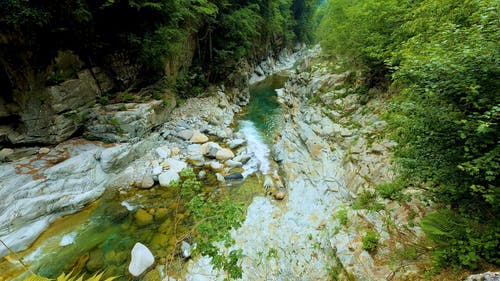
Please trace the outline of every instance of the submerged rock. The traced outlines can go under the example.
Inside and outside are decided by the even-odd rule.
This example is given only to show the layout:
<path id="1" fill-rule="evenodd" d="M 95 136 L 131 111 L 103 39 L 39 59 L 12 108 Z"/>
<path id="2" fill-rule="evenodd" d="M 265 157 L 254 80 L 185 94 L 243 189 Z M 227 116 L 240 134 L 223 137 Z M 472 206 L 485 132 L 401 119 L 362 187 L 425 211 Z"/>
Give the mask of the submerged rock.
<path id="1" fill-rule="evenodd" d="M 143 226 L 149 224 L 153 221 L 153 216 L 143 209 L 138 209 L 135 216 L 136 222 L 139 226 Z"/>
<path id="2" fill-rule="evenodd" d="M 275 193 L 273 193 L 273 198 L 277 200 L 283 200 L 285 198 L 286 194 L 284 191 L 279 191 Z"/>
<path id="3" fill-rule="evenodd" d="M 153 255 L 149 249 L 144 245 L 140 243 L 136 243 L 133 248 L 131 252 L 131 260 L 128 269 L 129 273 L 136 277 L 140 276 L 142 274 L 149 268 L 153 265 L 155 260 Z"/>

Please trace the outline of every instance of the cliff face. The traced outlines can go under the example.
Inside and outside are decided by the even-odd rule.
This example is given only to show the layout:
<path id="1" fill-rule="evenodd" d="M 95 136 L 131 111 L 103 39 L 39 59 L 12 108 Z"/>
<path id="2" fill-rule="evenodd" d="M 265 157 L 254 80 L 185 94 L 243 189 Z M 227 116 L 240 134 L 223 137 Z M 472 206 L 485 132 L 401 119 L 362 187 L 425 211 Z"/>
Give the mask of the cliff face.
<path id="1" fill-rule="evenodd" d="M 27 63 L 15 66 L 2 59 L 2 66 L 5 74 L 2 80 L 2 95 L 0 95 L 0 144 L 8 145 L 29 144 L 56 144 L 66 140 L 83 129 L 89 117 L 100 120 L 99 114 L 91 114 L 96 103 L 100 97 L 124 87 L 131 87 L 141 79 L 138 72 L 139 66 L 133 64 L 124 56 L 114 55 L 109 58 L 109 67 L 103 68 L 98 67 L 82 68 L 83 64 L 78 58 L 72 63 L 64 62 L 62 66 L 60 61 L 69 55 L 76 56 L 68 51 L 60 52 L 54 63 L 45 69 L 36 69 Z M 165 80 L 174 81 L 181 72 L 187 70 L 191 64 L 196 47 L 194 39 L 191 35 L 184 43 L 184 47 L 180 56 L 172 57 L 165 62 Z M 66 75 L 67 71 L 73 71 L 72 75 Z"/>

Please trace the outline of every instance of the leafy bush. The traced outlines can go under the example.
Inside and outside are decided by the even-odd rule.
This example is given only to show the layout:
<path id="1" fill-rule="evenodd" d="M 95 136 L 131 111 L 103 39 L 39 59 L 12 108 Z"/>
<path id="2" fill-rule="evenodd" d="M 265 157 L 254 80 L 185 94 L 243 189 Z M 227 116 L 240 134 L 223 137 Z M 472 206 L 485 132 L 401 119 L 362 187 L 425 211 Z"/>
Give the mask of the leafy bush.
<path id="1" fill-rule="evenodd" d="M 240 204 L 232 202 L 226 199 L 217 200 L 201 192 L 201 183 L 197 180 L 194 172 L 190 170 L 183 170 L 180 174 L 181 180 L 173 185 L 173 188 L 178 189 L 187 206 L 189 214 L 189 219 L 193 221 L 193 226 L 192 230 L 184 235 L 185 237 L 189 236 L 193 238 L 193 242 L 197 245 L 193 254 L 199 254 L 211 257 L 211 262 L 215 268 L 224 270 L 233 278 L 241 278 L 242 274 L 242 270 L 238 263 L 242 256 L 242 251 L 239 249 L 231 250 L 228 254 L 221 251 L 218 246 L 214 245 L 215 242 L 223 242 L 225 247 L 230 247 L 234 242 L 230 234 L 230 230 L 241 225 L 244 215 L 243 208 Z"/>
<path id="2" fill-rule="evenodd" d="M 377 232 L 374 231 L 370 229 L 368 229 L 365 233 L 365 234 L 362 238 L 362 249 L 367 251 L 370 252 L 374 252 L 377 248 L 380 237 Z"/>

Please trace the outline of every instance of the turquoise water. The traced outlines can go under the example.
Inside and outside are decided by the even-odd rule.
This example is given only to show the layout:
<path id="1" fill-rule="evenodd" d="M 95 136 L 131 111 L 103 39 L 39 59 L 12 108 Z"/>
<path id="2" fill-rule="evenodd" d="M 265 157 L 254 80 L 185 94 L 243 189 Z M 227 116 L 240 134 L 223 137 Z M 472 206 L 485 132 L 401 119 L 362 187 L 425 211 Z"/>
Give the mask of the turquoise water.
<path id="1" fill-rule="evenodd" d="M 275 89 L 282 88 L 287 78 L 284 76 L 274 75 L 252 86 L 250 101 L 246 108 L 245 113 L 238 119 L 252 121 L 259 132 L 264 138 L 267 143 L 272 143 L 275 131 L 279 125 L 282 112 L 278 102 L 277 101 Z"/>

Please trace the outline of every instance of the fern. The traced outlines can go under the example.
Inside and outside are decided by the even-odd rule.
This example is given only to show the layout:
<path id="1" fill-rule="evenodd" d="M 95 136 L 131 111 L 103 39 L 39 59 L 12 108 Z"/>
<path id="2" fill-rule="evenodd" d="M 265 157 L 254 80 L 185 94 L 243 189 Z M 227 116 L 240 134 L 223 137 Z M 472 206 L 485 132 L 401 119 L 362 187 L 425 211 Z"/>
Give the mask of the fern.
<path id="1" fill-rule="evenodd" d="M 436 266 L 441 267 L 445 267 L 451 265 L 456 268 L 464 267 L 475 270 L 482 261 L 487 261 L 498 265 L 500 261 L 500 255 L 498 251 L 500 244 L 500 234 L 497 229 L 500 229 L 500 223 L 494 218 L 490 220 L 479 221 L 473 218 L 467 218 L 465 214 L 454 213 L 451 209 L 444 209 L 432 214 L 421 220 L 420 224 L 422 229 L 428 237 L 436 243 L 433 253 L 433 261 Z"/>
<path id="2" fill-rule="evenodd" d="M 460 238 L 463 232 L 463 226 L 459 219 L 451 210 L 445 209 L 438 212 L 429 215 L 425 218 L 421 220 L 420 224 L 422 229 L 427 236 L 434 241 L 439 244 L 449 244 L 450 239 Z"/>

